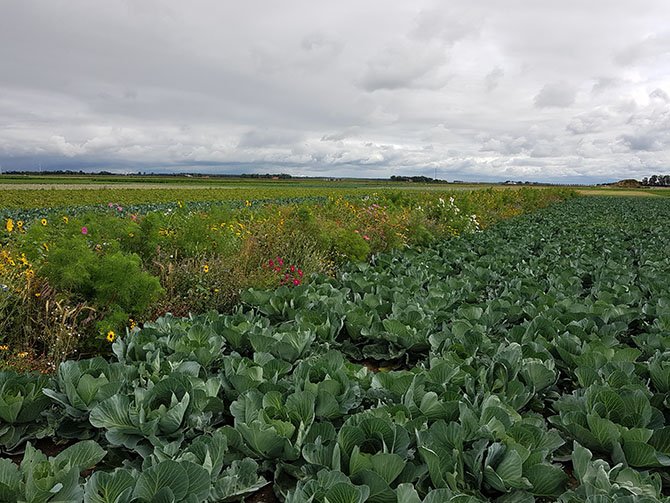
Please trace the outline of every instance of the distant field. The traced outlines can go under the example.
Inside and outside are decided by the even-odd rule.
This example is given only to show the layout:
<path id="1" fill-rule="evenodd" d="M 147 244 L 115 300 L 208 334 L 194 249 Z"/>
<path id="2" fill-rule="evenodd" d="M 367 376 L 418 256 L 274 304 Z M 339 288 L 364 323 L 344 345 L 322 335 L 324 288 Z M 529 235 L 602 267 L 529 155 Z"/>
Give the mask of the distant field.
<path id="1" fill-rule="evenodd" d="M 517 189 L 523 186 L 515 185 L 444 183 L 436 184 L 406 183 L 393 182 L 386 180 L 293 178 L 289 179 L 213 178 L 178 176 L 102 176 L 80 175 L 41 176 L 1 175 L 0 180 L 0 209 L 7 211 L 22 209 L 57 208 L 79 206 L 93 206 L 113 202 L 125 205 L 138 205 L 172 203 L 178 201 L 198 203 L 255 200 L 305 199 L 332 196 L 356 196 L 395 191 L 444 193 L 485 188 L 503 189 Z M 609 187 L 574 187 L 580 195 L 594 196 L 670 197 L 670 189 L 624 189 Z"/>
<path id="2" fill-rule="evenodd" d="M 649 189 L 649 193 L 650 192 L 656 195 L 663 196 L 667 197 L 670 196 L 670 188 L 659 188 L 657 189 Z"/>
<path id="3" fill-rule="evenodd" d="M 643 197 L 654 197 L 660 195 L 649 190 L 641 189 L 578 189 L 577 191 L 580 195 L 597 196 L 610 196 Z"/>
<path id="4" fill-rule="evenodd" d="M 657 196 L 666 197 L 670 196 L 670 188 L 657 188 L 651 189 L 645 188 L 635 189 L 602 187 L 592 188 L 577 188 L 577 192 L 581 195 L 610 196 L 621 196 L 644 197 L 652 197 Z"/>
<path id="5" fill-rule="evenodd" d="M 487 188 L 501 190 L 528 187 L 519 185 L 442 183 L 436 184 L 402 183 L 385 180 L 355 179 L 281 179 L 225 178 L 212 178 L 177 176 L 99 176 L 81 175 L 39 176 L 1 175 L 0 180 L 0 209 L 8 210 L 89 206 L 113 202 L 126 205 L 158 204 L 178 201 L 189 202 L 203 202 L 309 198 L 333 196 L 355 196 L 392 191 L 425 192 L 449 192 Z M 608 187 L 574 187 L 580 195 L 653 197 L 658 196 L 670 196 L 670 189 L 624 189 Z"/>
<path id="6" fill-rule="evenodd" d="M 215 177 L 159 176 L 142 176 L 138 175 L 128 176 L 115 175 L 105 176 L 77 175 L 32 176 L 16 175 L 0 175 L 0 189 L 11 187 L 26 186 L 99 186 L 122 186 L 143 187 L 168 186 L 201 187 L 207 188 L 216 187 L 265 186 L 337 187 L 349 188 L 362 187 L 369 188 L 374 187 L 427 186 L 423 184 L 406 183 L 375 179 L 302 178 L 278 179 L 237 177 Z M 444 184 L 427 185 L 431 187 L 458 186 L 463 187 L 483 187 L 491 184 Z"/>
<path id="7" fill-rule="evenodd" d="M 300 179 L 278 180 L 240 178 L 210 179 L 181 177 L 71 176 L 36 177 L 20 176 L 1 176 L 0 181 L 0 209 L 13 209 L 52 208 L 70 206 L 88 206 L 112 202 L 129 205 L 176 202 L 244 201 L 249 200 L 306 198 L 334 196 L 356 196 L 388 191 L 433 192 L 451 192 L 492 186 L 484 184 L 427 184 L 401 183 L 378 180 L 340 180 Z"/>

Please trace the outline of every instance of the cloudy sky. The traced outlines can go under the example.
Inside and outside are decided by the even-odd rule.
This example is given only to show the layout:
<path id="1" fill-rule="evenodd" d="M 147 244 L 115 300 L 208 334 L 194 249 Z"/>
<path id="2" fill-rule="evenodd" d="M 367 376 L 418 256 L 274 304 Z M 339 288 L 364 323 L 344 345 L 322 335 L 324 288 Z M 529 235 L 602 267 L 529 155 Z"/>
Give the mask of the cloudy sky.
<path id="1" fill-rule="evenodd" d="M 180 0 L 0 0 L 0 165 L 5 169 L 98 169 L 211 172 L 286 172 L 290 174 L 381 177 L 420 174 L 453 180 L 528 180 L 589 183 L 670 172 L 670 3 L 665 0 L 563 0 L 398 1 L 380 0 L 186 1 Z"/>

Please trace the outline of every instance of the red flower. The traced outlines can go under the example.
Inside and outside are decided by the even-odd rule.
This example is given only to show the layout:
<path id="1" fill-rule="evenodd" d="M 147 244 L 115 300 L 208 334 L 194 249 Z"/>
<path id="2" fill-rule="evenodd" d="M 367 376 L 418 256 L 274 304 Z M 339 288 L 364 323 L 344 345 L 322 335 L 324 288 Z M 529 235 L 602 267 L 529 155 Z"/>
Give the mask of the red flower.
<path id="1" fill-rule="evenodd" d="M 294 286 L 297 286 L 301 284 L 299 283 L 301 283 L 299 279 L 294 279 L 293 282 Z"/>
<path id="2" fill-rule="evenodd" d="M 303 275 L 303 271 L 300 269 L 298 269 L 298 274 L 301 278 Z"/>
<path id="3" fill-rule="evenodd" d="M 274 267 L 274 262 L 271 258 L 268 263 L 269 267 L 272 267 L 270 268 Z"/>
<path id="4" fill-rule="evenodd" d="M 292 265 L 290 267 L 290 272 L 293 273 L 295 272 L 295 267 L 296 266 Z"/>

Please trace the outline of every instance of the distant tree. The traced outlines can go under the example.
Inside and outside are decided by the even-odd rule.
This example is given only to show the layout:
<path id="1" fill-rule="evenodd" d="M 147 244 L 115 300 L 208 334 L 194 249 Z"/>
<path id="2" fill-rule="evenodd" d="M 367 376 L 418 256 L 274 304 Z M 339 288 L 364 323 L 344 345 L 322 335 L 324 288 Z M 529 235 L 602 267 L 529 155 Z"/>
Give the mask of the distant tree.
<path id="1" fill-rule="evenodd" d="M 670 187 L 670 175 L 666 174 L 667 175 L 653 175 L 647 178 L 647 177 L 643 178 L 642 185 L 647 186 L 653 186 Z"/>

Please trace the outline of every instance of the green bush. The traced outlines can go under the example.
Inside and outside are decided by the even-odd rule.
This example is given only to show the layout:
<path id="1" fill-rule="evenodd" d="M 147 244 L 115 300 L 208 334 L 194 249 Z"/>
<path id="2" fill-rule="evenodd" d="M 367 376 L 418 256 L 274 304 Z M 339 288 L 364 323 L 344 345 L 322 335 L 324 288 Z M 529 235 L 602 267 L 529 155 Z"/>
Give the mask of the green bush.
<path id="1" fill-rule="evenodd" d="M 370 245 L 365 241 L 361 235 L 345 228 L 336 228 L 331 230 L 327 230 L 323 236 L 329 245 L 328 247 L 332 252 L 336 260 L 341 261 L 354 260 L 359 261 L 366 260 L 370 253 Z"/>
<path id="2" fill-rule="evenodd" d="M 158 279 L 143 270 L 139 255 L 121 252 L 116 241 L 105 246 L 91 249 L 84 236 L 62 238 L 54 243 L 49 254 L 40 271 L 54 287 L 69 292 L 82 300 L 89 302 L 97 307 L 105 327 L 116 328 L 127 321 L 129 315 L 140 315 L 163 293 Z"/>

